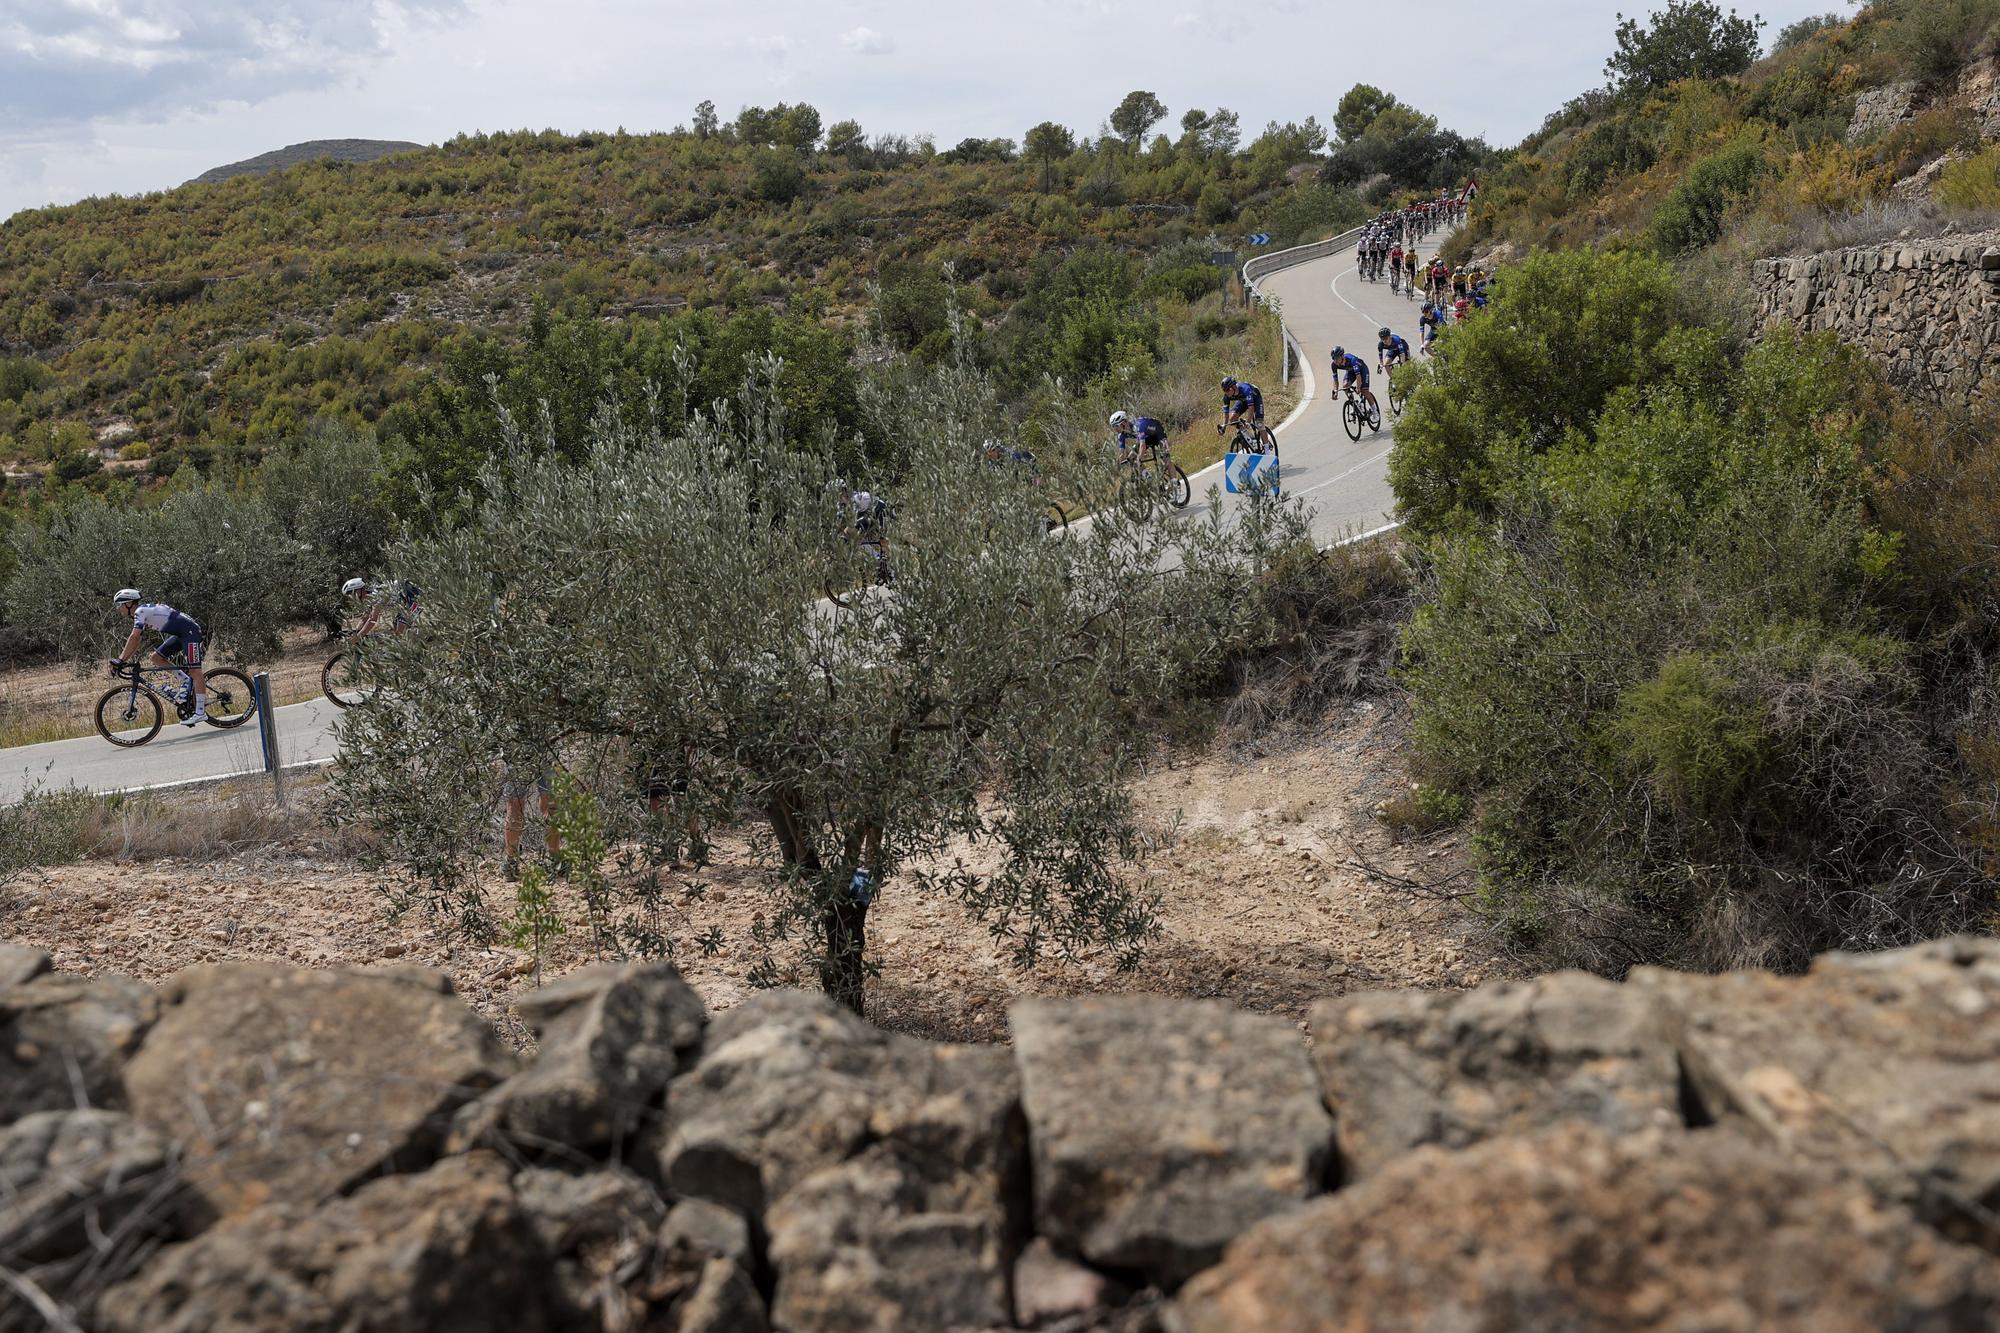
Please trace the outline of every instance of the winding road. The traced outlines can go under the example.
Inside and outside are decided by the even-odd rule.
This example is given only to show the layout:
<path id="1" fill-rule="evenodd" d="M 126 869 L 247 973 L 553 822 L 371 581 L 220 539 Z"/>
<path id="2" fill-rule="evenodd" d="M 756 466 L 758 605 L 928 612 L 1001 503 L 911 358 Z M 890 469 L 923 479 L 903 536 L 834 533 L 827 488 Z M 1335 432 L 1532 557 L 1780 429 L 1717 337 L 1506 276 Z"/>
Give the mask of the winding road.
<path id="1" fill-rule="evenodd" d="M 1304 357 L 1305 393 L 1298 409 L 1276 428 L 1280 433 L 1283 490 L 1314 507 L 1313 532 L 1322 546 L 1380 531 L 1392 524 L 1394 503 L 1386 475 L 1392 425 L 1355 443 L 1347 437 L 1326 376 L 1330 347 L 1341 343 L 1373 365 L 1377 329 L 1386 323 L 1416 345 L 1417 304 L 1357 275 L 1351 247 L 1268 273 L 1254 283 L 1261 295 L 1279 303 L 1289 335 Z M 224 733 L 207 727 L 184 729 L 170 724 L 151 743 L 133 750 L 116 750 L 96 736 L 0 750 L 0 805 L 17 800 L 29 787 L 72 785 L 99 792 L 142 790 L 261 772 L 263 761 L 255 725 Z M 287 766 L 325 762 L 337 751 L 336 709 L 320 700 L 282 707 L 276 713 L 281 749 Z M 1207 487 L 1221 484 L 1220 464 L 1193 477 L 1196 498 L 1189 515 L 1205 514 Z M 1221 502 L 1225 509 L 1245 501 L 1225 494 Z M 1419 247 L 1428 256 L 1440 233 Z M 1379 375 L 1374 386 L 1387 407 Z"/>

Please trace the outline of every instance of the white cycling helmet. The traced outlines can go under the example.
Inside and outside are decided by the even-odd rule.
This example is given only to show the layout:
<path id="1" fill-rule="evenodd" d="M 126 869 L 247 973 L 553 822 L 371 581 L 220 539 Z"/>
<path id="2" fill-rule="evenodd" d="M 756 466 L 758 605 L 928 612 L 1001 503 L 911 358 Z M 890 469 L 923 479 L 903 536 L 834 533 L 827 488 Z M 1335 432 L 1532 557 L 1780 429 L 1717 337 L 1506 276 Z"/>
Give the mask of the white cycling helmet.
<path id="1" fill-rule="evenodd" d="M 850 498 L 854 509 L 857 514 L 865 514 L 871 511 L 875 503 L 875 499 L 869 491 L 855 491 Z"/>
<path id="2" fill-rule="evenodd" d="M 129 588 L 122 588 L 114 594 L 112 599 L 114 606 L 130 603 L 139 603 L 142 599 L 142 594 L 137 589 Z"/>
<path id="3" fill-rule="evenodd" d="M 364 578 L 354 577 L 345 581 L 341 588 L 341 595 L 350 596 L 366 591 L 369 586 Z"/>
<path id="4" fill-rule="evenodd" d="M 1108 423 L 1111 428 L 1118 428 L 1124 426 L 1129 420 L 1128 412 L 1122 410 L 1116 410 L 1111 415 Z"/>

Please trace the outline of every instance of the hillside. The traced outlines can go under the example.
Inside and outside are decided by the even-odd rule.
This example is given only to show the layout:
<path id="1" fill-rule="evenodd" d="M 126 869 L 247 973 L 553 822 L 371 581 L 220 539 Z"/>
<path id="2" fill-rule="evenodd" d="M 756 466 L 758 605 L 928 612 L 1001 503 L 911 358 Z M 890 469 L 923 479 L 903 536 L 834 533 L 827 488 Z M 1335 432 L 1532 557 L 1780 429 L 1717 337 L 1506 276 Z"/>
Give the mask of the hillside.
<path id="1" fill-rule="evenodd" d="M 1849 21 L 1834 15 L 1801 21 L 1778 33 L 1764 59 L 1711 51 L 1706 60 L 1667 56 L 1614 71 L 1610 85 L 1570 100 L 1487 177 L 1480 216 L 1459 240 L 1459 252 L 1504 260 L 1537 248 L 1611 244 L 1651 249 L 1676 260 L 1703 260 L 1720 287 L 1754 257 L 1812 251 L 1909 234 L 1935 235 L 1953 218 L 1979 220 L 2000 207 L 2000 66 L 1994 54 L 2000 7 L 1991 0 L 1918 0 L 1866 6 Z"/>
<path id="2" fill-rule="evenodd" d="M 1079 140 L 1059 126 L 1039 127 L 1032 156 L 1005 140 L 970 140 L 946 151 L 898 136 L 866 140 L 850 121 L 824 133 L 812 107 L 749 108 L 736 124 L 660 134 L 481 134 L 363 164 L 324 159 L 166 192 L 21 213 L 0 226 L 0 456 L 33 464 L 109 441 L 138 456 L 184 449 L 197 461 L 270 447 L 322 415 L 370 425 L 407 394 L 463 330 L 517 335 L 535 307 L 586 318 L 768 309 L 854 330 L 869 314 L 871 284 L 910 270 L 935 275 L 952 264 L 960 301 L 983 321 L 995 321 L 1026 293 L 1035 263 L 1097 242 L 1142 258 L 1190 242 L 1197 263 L 1255 229 L 1286 239 L 1354 223 L 1368 208 L 1352 190 L 1293 180 L 1325 141 L 1317 124 L 1276 126 L 1242 146 L 1233 115 L 1200 118 L 1181 138 Z M 1197 289 L 1216 290 L 1212 268 Z"/>
<path id="3" fill-rule="evenodd" d="M 407 141 L 356 139 L 331 139 L 306 141 L 211 169 L 194 178 L 194 184 L 212 184 L 243 175 L 260 175 L 309 162 L 324 160 L 341 163 L 367 163 L 394 153 L 422 149 L 424 145 Z"/>

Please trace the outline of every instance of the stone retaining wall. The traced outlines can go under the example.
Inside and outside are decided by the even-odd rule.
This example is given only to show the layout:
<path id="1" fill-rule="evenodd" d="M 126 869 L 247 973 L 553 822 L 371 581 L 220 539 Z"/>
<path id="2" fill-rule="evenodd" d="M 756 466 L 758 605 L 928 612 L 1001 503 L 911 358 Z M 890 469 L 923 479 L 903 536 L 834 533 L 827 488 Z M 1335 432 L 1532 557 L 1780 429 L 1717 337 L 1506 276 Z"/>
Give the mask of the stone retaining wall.
<path id="1" fill-rule="evenodd" d="M 2000 353 L 2000 233 L 1906 241 L 1756 262 L 1751 278 L 1759 306 L 1760 327 L 1779 320 L 1806 330 L 1829 330 L 1883 365 L 1893 382 L 1911 393 L 1940 401 L 1965 402 L 1989 398 L 2000 385 L 1994 358 Z"/>
<path id="2" fill-rule="evenodd" d="M 1011 1047 L 936 1044 L 882 1031 L 814 994 L 768 991 L 713 1016 L 668 964 L 600 964 L 519 1002 L 540 1049 L 527 1061 L 506 1050 L 437 973 L 405 966 L 341 972 L 236 963 L 188 969 L 158 991 L 126 980 L 53 975 L 46 954 L 0 943 L 0 1329 L 70 1327 L 131 1333 L 361 1329 L 379 1333 L 760 1333 L 764 1330 L 1101 1330 L 1206 1333 L 1467 1328 L 1993 1329 L 2000 1316 L 2000 942 L 1962 938 L 1880 955 L 1828 955 L 1806 976 L 1692 976 L 1642 969 L 1625 985 L 1574 972 L 1454 992 L 1361 992 L 1321 1001 L 1304 1026 L 1210 1002 L 1130 995 L 1014 1004 Z"/>

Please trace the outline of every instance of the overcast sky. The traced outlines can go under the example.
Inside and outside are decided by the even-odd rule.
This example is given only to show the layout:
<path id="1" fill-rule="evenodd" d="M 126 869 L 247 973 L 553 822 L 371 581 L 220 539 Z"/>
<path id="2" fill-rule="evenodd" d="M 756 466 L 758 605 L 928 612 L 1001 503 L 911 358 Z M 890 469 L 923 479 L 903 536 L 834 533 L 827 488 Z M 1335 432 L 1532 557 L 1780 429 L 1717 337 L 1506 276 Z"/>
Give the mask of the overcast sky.
<path id="1" fill-rule="evenodd" d="M 1150 88 L 1178 115 L 1190 106 L 1235 108 L 1250 135 L 1269 120 L 1328 119 L 1341 92 L 1359 80 L 1377 84 L 1462 132 L 1510 145 L 1569 96 L 1601 82 L 1618 5 L 1587 0 L 1429 0 L 1382 5 L 1306 0 L 590 0 L 0 0 L 0 218 L 26 207 L 168 188 L 212 167 L 306 139 L 356 137 L 439 142 L 461 131 L 527 129 L 663 131 L 688 120 L 696 101 L 711 98 L 726 119 L 745 103 L 808 100 L 830 121 L 853 116 L 870 132 L 932 133 L 942 147 L 968 136 L 1020 138 L 1027 126 L 1050 117 L 1092 133 L 1126 90 Z M 1804 14 L 1849 9 L 1837 0 L 1773 0 L 1756 5 L 1775 31 Z"/>

